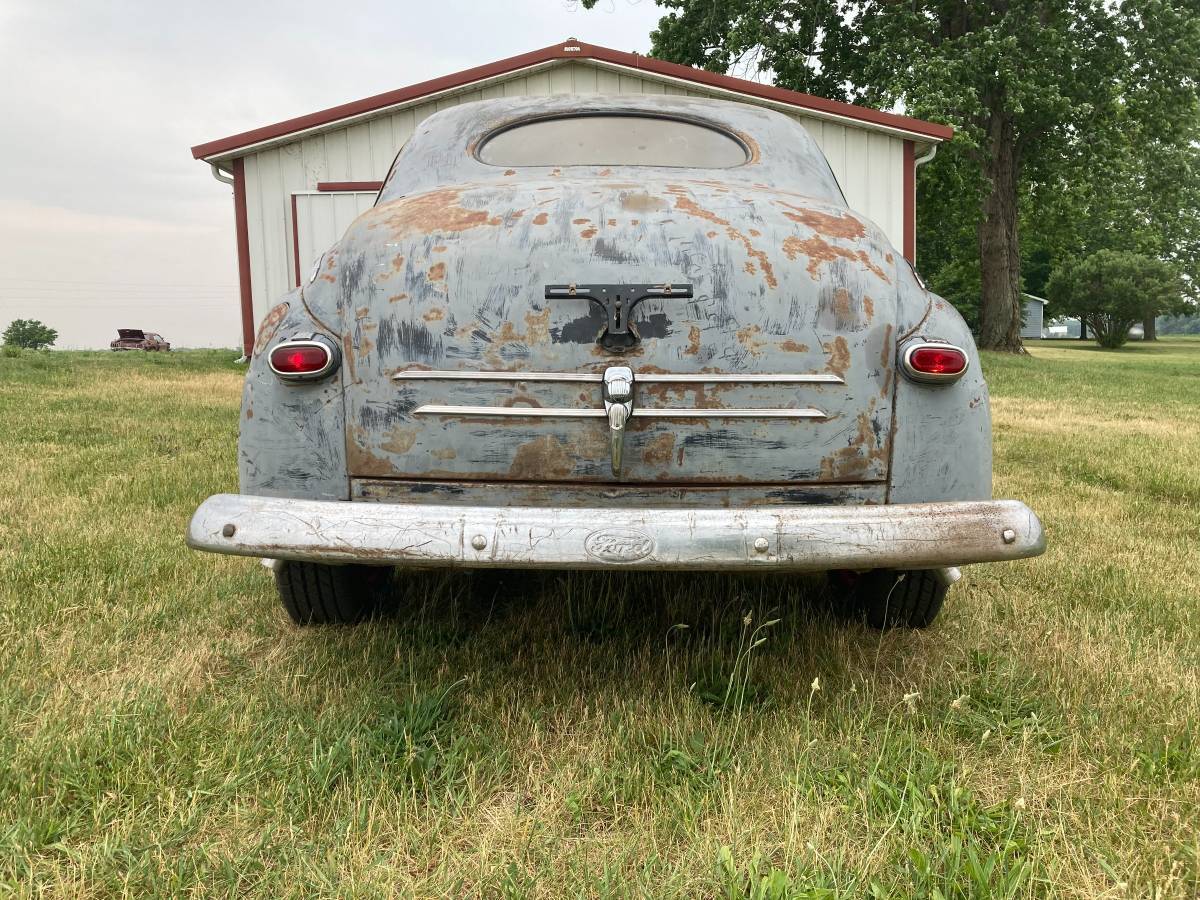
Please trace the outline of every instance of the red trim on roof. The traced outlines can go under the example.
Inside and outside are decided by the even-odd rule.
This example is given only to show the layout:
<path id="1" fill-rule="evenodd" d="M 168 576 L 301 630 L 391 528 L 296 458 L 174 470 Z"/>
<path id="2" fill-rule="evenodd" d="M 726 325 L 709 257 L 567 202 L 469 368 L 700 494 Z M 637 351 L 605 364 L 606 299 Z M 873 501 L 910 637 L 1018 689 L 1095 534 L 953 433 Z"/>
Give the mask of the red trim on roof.
<path id="1" fill-rule="evenodd" d="M 320 192 L 367 192 L 378 193 L 383 187 L 383 181 L 346 181 L 344 182 L 318 182 L 316 189 Z"/>
<path id="2" fill-rule="evenodd" d="M 641 70 L 868 123 L 897 129 L 936 140 L 949 140 L 954 133 L 951 127 L 785 89 L 644 56 L 580 42 L 564 42 L 399 89 L 198 145 L 192 148 L 194 158 L 201 159 L 371 112 L 439 92 L 466 86 L 472 83 L 557 59 L 591 59 Z"/>

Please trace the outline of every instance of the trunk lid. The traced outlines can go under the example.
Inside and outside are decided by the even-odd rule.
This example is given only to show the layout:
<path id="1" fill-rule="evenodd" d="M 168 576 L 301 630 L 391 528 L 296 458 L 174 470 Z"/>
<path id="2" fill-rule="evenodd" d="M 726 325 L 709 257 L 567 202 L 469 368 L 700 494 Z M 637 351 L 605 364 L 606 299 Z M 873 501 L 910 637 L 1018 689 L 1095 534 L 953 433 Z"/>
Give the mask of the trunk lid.
<path id="1" fill-rule="evenodd" d="M 687 484 L 726 483 L 869 482 L 886 480 L 891 431 L 895 304 L 893 251 L 877 228 L 847 210 L 763 185 L 726 185 L 719 181 L 620 183 L 602 176 L 588 179 L 506 180 L 403 197 L 365 213 L 324 261 L 320 278 L 334 282 L 343 319 L 349 464 L 352 477 L 458 480 Z M 641 341 L 624 352 L 612 353 L 597 341 L 609 320 L 603 308 L 577 296 L 546 298 L 546 285 L 617 286 L 636 284 L 690 284 L 692 296 L 651 297 L 630 315 Z M 633 416 L 626 425 L 620 475 L 615 475 L 601 379 L 615 365 L 633 369 Z"/>

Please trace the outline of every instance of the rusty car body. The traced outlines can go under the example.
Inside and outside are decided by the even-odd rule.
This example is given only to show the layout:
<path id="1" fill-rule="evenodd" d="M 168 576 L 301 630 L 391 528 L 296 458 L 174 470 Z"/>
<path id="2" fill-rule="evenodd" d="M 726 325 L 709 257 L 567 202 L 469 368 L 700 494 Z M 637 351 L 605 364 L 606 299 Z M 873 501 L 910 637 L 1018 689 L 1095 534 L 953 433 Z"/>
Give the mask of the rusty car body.
<path id="1" fill-rule="evenodd" d="M 1032 557 L 1045 547 L 1040 522 L 1021 502 L 991 498 L 991 442 L 988 395 L 968 328 L 952 306 L 930 293 L 876 225 L 850 210 L 826 160 L 800 123 L 772 110 L 729 102 L 668 97 L 540 97 L 467 103 L 430 116 L 399 154 L 376 202 L 262 322 L 244 390 L 239 451 L 241 494 L 214 495 L 200 506 L 189 527 L 189 543 L 199 550 L 273 558 L 284 604 L 297 621 L 342 621 L 370 609 L 372 566 L 839 571 L 853 602 L 875 624 L 928 625 L 961 564 Z M 913 353 L 962 355 L 958 372 L 920 372 Z"/>
<path id="2" fill-rule="evenodd" d="M 161 335 L 139 329 L 118 329 L 119 338 L 110 342 L 110 351 L 129 351 L 138 350 L 155 352 L 162 351 L 170 351 L 171 345 Z"/>

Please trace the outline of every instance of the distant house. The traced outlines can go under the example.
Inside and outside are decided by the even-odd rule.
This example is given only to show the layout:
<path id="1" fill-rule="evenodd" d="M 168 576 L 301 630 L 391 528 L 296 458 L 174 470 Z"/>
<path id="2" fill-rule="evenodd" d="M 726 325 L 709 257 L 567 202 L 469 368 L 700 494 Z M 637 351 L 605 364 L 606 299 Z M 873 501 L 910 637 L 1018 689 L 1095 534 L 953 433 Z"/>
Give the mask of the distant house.
<path id="1" fill-rule="evenodd" d="M 1023 322 L 1020 336 L 1024 339 L 1040 339 L 1044 337 L 1044 307 L 1048 304 L 1047 300 L 1028 293 L 1022 293 L 1023 303 Z"/>

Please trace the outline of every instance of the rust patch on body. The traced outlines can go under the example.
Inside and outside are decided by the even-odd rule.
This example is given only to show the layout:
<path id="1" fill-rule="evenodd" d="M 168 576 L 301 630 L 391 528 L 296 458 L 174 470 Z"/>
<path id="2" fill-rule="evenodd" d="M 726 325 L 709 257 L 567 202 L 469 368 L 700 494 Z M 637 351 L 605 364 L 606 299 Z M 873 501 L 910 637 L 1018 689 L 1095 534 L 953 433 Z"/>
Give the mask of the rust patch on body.
<path id="1" fill-rule="evenodd" d="M 516 174 L 516 170 L 512 169 L 506 169 L 503 174 L 505 176 L 512 176 Z"/>
<path id="2" fill-rule="evenodd" d="M 398 294 L 392 295 L 388 297 L 389 302 L 394 303 L 402 301 L 408 299 L 409 295 L 403 292 Z"/>
<path id="3" fill-rule="evenodd" d="M 551 311 L 550 307 L 546 307 L 541 313 L 527 312 L 524 317 L 527 329 L 525 341 L 530 344 L 544 344 L 550 341 L 549 328 L 549 322 Z"/>
<path id="4" fill-rule="evenodd" d="M 432 307 L 423 314 L 423 319 L 428 322 L 439 321 L 443 319 L 445 315 L 445 310 L 440 307 Z"/>
<path id="5" fill-rule="evenodd" d="M 831 215 L 809 208 L 794 205 L 781 201 L 776 202 L 792 211 L 784 211 L 784 216 L 796 222 L 806 225 L 815 232 L 832 238 L 851 239 L 862 238 L 866 232 L 862 222 L 852 214 Z"/>
<path id="6" fill-rule="evenodd" d="M 664 465 L 669 464 L 674 452 L 676 438 L 674 433 L 668 432 L 658 436 L 647 443 L 642 455 L 643 461 L 652 465 Z"/>
<path id="7" fill-rule="evenodd" d="M 764 342 L 759 337 L 762 330 L 759 325 L 755 324 L 741 329 L 735 333 L 738 341 L 753 356 L 760 356 Z"/>
<path id="8" fill-rule="evenodd" d="M 823 348 L 829 356 L 826 366 L 826 370 L 843 378 L 850 364 L 850 354 L 847 342 L 843 336 L 837 336 L 832 343 L 823 344 Z"/>
<path id="9" fill-rule="evenodd" d="M 888 454 L 888 439 L 880 442 L 872 425 L 871 414 L 874 408 L 874 400 L 869 409 L 860 413 L 857 418 L 857 429 L 855 434 L 847 445 L 824 458 L 821 463 L 821 475 L 823 480 L 848 481 L 860 480 L 867 474 L 873 462 L 886 462 Z"/>
<path id="10" fill-rule="evenodd" d="M 780 343 L 780 349 L 785 352 L 803 353 L 809 350 L 808 345 L 796 342 L 790 338 Z"/>
<path id="11" fill-rule="evenodd" d="M 398 426 L 390 430 L 387 440 L 380 443 L 381 448 L 391 453 L 400 454 L 406 453 L 414 446 L 420 430 L 410 427 L 407 428 Z"/>
<path id="12" fill-rule="evenodd" d="M 627 191 L 620 194 L 619 199 L 622 209 L 632 212 L 652 212 L 664 209 L 667 205 L 663 198 L 654 196 L 644 191 Z"/>
<path id="13" fill-rule="evenodd" d="M 264 318 L 260 326 L 257 334 L 253 352 L 258 354 L 263 352 L 290 308 L 288 302 L 281 302 L 272 308 Z"/>
<path id="14" fill-rule="evenodd" d="M 545 212 L 540 212 L 533 217 L 532 222 L 535 225 L 545 225 L 548 221 L 548 214 Z"/>
<path id="15" fill-rule="evenodd" d="M 444 280 L 446 272 L 446 265 L 442 262 L 438 262 L 429 268 L 427 275 L 428 280 L 436 282 Z"/>
<path id="16" fill-rule="evenodd" d="M 456 451 L 452 448 L 449 447 L 445 448 L 441 448 L 431 451 L 431 457 L 440 461 L 446 461 L 455 459 L 457 455 Z"/>
<path id="17" fill-rule="evenodd" d="M 572 224 L 578 225 L 582 225 L 589 224 L 591 220 L 587 218 L 577 218 L 572 220 Z"/>
<path id="18" fill-rule="evenodd" d="M 566 447 L 552 435 L 544 435 L 518 446 L 508 473 L 513 478 L 523 480 L 544 480 L 547 476 L 562 478 L 572 473 L 573 466 Z"/>
<path id="19" fill-rule="evenodd" d="M 795 236 L 788 236 L 783 243 L 783 249 L 789 260 L 793 260 L 799 255 L 805 255 L 810 259 L 806 270 L 814 279 L 819 277 L 819 269 L 822 264 L 836 261 L 841 258 L 859 263 L 885 282 L 890 283 L 890 280 L 884 271 L 877 266 L 864 250 L 852 250 L 831 244 L 815 234 L 813 237 L 803 240 Z"/>
<path id="20" fill-rule="evenodd" d="M 689 329 L 687 346 L 683 352 L 687 355 L 698 356 L 701 346 L 701 329 L 696 325 L 691 325 Z"/>
<path id="21" fill-rule="evenodd" d="M 379 224 L 385 225 L 396 235 L 445 233 L 460 232 L 489 223 L 499 224 L 499 219 L 490 220 L 488 212 L 483 210 L 471 210 L 459 205 L 461 190 L 448 188 L 428 192 L 414 197 L 393 201 L 378 209 L 378 220 L 367 227 L 375 227 Z"/>
<path id="22" fill-rule="evenodd" d="M 733 240 L 739 241 L 743 246 L 748 256 L 757 261 L 767 285 L 772 288 L 777 288 L 778 282 L 766 253 L 754 247 L 750 238 L 724 219 L 712 212 L 701 207 L 688 196 L 685 188 L 675 185 L 668 186 L 668 192 L 675 195 L 675 208 L 687 214 L 725 227 L 727 235 Z"/>

